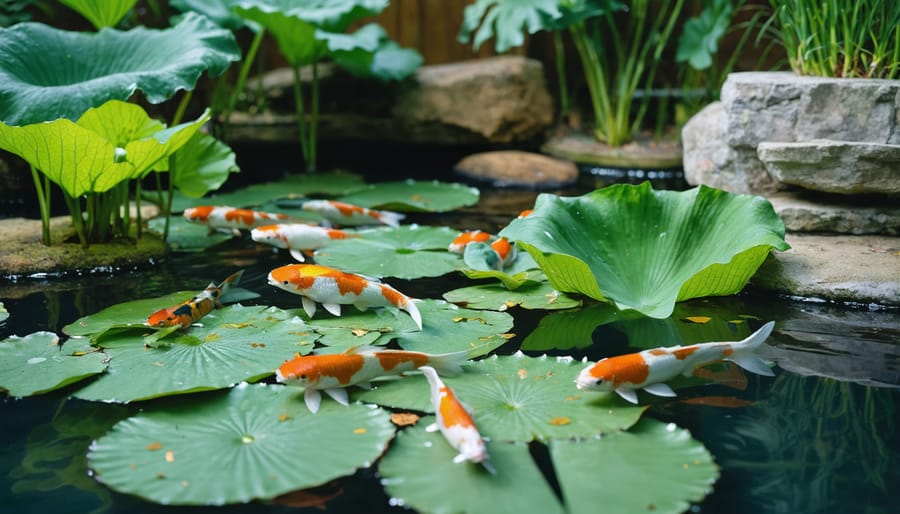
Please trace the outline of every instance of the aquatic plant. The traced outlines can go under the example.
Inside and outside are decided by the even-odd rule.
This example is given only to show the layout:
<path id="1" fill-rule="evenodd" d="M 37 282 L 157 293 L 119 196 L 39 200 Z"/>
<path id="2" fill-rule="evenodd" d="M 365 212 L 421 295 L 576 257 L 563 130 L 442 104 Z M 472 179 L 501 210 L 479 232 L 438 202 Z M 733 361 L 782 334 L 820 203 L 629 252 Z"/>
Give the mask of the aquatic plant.
<path id="1" fill-rule="evenodd" d="M 831 77 L 849 77 L 894 79 L 900 76 L 900 3 L 892 0 L 873 0 L 862 2 L 850 0 L 828 0 L 823 2 L 807 0 L 770 0 L 774 13 L 771 21 L 787 54 L 791 68 L 798 74 Z"/>
<path id="2" fill-rule="evenodd" d="M 136 0 L 60 0 L 61 3 L 76 11 L 90 21 L 94 26 L 98 30 L 105 27 L 114 27 L 132 8 L 138 2 Z"/>

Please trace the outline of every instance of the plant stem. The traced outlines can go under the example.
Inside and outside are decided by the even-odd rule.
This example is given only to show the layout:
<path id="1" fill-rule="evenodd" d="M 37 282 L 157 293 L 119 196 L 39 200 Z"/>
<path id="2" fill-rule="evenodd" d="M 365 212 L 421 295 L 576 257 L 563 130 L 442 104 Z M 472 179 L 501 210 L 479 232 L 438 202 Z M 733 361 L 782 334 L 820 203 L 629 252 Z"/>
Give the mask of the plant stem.
<path id="1" fill-rule="evenodd" d="M 560 108 L 560 119 L 568 115 L 570 110 L 565 65 L 565 50 L 561 32 L 557 30 L 552 32 L 553 36 L 553 42 L 555 54 L 555 65 L 558 83 Z"/>
<path id="2" fill-rule="evenodd" d="M 29 165 L 35 186 L 41 215 L 42 233 L 42 243 L 47 246 L 51 245 L 50 236 L 50 230 L 49 226 L 50 220 L 49 188 L 45 189 L 42 185 L 37 169 L 33 165 Z"/>
<path id="3" fill-rule="evenodd" d="M 72 197 L 63 190 L 63 197 L 70 211 L 75 229 L 82 247 L 87 249 L 88 245 L 87 238 L 85 232 L 85 226 L 82 212 L 78 200 Z"/>
<path id="4" fill-rule="evenodd" d="M 223 133 L 227 133 L 231 112 L 232 114 L 238 98 L 244 89 L 251 65 L 255 62 L 255 58 L 265 34 L 265 29 L 261 28 L 254 36 L 246 55 L 243 60 L 237 79 L 235 86 L 231 93 L 223 117 Z"/>
<path id="5" fill-rule="evenodd" d="M 300 68 L 296 66 L 292 67 L 294 78 L 294 93 L 295 105 L 302 156 L 307 166 L 309 165 L 309 151 L 306 130 L 306 125 L 300 73 Z"/>
<path id="6" fill-rule="evenodd" d="M 319 109 L 319 94 L 318 71 L 317 62 L 312 62 L 312 69 L 313 78 L 312 83 L 311 112 L 310 130 L 309 131 L 309 142 L 308 146 L 310 159 L 307 171 L 311 172 L 315 172 L 317 168 L 316 164 L 317 144 L 317 129 Z"/>
<path id="7" fill-rule="evenodd" d="M 140 180 L 136 180 L 135 182 L 136 216 L 135 214 L 136 226 L 136 235 L 139 239 L 142 235 L 142 224 L 141 201 L 142 189 Z"/>
<path id="8" fill-rule="evenodd" d="M 570 32 L 577 51 L 582 62 L 582 67 L 587 84 L 595 117 L 595 137 L 600 140 L 606 140 L 607 117 L 610 109 L 608 92 L 606 86 L 603 66 L 600 61 L 599 57 L 588 36 L 583 21 L 570 26 Z"/>
<path id="9" fill-rule="evenodd" d="M 192 90 L 187 90 L 182 97 L 177 108 L 172 121 L 171 126 L 179 124 L 183 118 L 184 114 L 192 96 Z"/>

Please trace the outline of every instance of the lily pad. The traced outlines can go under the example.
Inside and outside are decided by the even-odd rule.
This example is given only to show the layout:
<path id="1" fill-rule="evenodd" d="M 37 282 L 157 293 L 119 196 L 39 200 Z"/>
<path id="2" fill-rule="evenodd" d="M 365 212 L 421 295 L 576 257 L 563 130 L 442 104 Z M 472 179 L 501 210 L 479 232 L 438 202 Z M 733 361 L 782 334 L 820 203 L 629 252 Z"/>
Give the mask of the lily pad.
<path id="1" fill-rule="evenodd" d="M 233 234 L 222 231 L 210 232 L 207 226 L 186 221 L 183 217 L 178 216 L 169 218 L 169 233 L 166 242 L 172 250 L 186 252 L 204 251 L 233 238 Z M 160 217 L 152 219 L 148 223 L 149 229 L 162 235 L 164 231 L 165 218 Z"/>
<path id="2" fill-rule="evenodd" d="M 203 16 L 189 12 L 173 27 L 161 30 L 138 27 L 125 32 L 103 27 L 98 33 L 68 32 L 38 23 L 20 23 L 0 31 L 0 119 L 10 125 L 26 125 L 59 118 L 76 119 L 89 108 L 98 106 L 111 99 L 126 100 L 139 88 L 150 103 L 162 103 L 180 90 L 192 90 L 201 73 L 205 71 L 212 76 L 221 75 L 232 61 L 239 61 L 241 53 L 231 32 L 219 27 Z"/>
<path id="3" fill-rule="evenodd" d="M 181 291 L 158 297 L 141 299 L 113 305 L 99 312 L 82 317 L 67 325 L 62 328 L 63 333 L 73 337 L 90 337 L 95 341 L 107 331 L 125 328 L 152 330 L 152 328 L 146 325 L 146 321 L 150 314 L 162 308 L 170 307 L 181 303 L 195 296 L 199 291 Z"/>
<path id="4" fill-rule="evenodd" d="M 100 341 L 111 361 L 106 373 L 74 394 L 78 398 L 95 401 L 126 402 L 151 399 L 156 397 L 225 388 L 242 381 L 255 381 L 273 374 L 275 369 L 286 359 L 297 353 L 303 354 L 311 352 L 317 337 L 299 317 L 289 318 L 286 312 L 276 308 L 260 306 L 245 307 L 238 304 L 214 311 L 203 318 L 203 327 L 193 327 L 185 334 L 169 337 L 148 348 L 142 335 L 131 332 L 107 336 Z"/>
<path id="5" fill-rule="evenodd" d="M 619 311 L 610 304 L 599 303 L 584 307 L 580 309 L 561 312 L 555 312 L 541 318 L 537 327 L 523 340 L 520 350 L 528 351 L 571 350 L 577 348 L 585 348 L 594 344 L 594 333 L 598 326 L 610 323 L 632 315 Z M 639 317 L 639 313 L 632 316 Z"/>
<path id="6" fill-rule="evenodd" d="M 638 186 L 614 185 L 579 197 L 563 198 L 548 194 L 539 195 L 533 215 L 514 220 L 499 234 L 516 241 L 531 254 L 556 289 L 565 292 L 576 292 L 599 300 L 613 302 L 620 310 L 633 309 L 651 317 L 664 318 L 670 315 L 676 302 L 696 297 L 734 294 L 742 289 L 772 249 L 785 250 L 790 247 L 784 240 L 784 225 L 768 201 L 758 196 L 737 195 L 704 186 L 681 192 L 655 190 L 646 182 Z"/>
<path id="7" fill-rule="evenodd" d="M 447 183 L 436 181 L 426 181 L 406 180 L 404 181 L 373 184 L 362 190 L 348 194 L 341 200 L 349 203 L 366 207 L 409 212 L 445 212 L 476 204 L 479 200 L 480 192 L 476 188 L 457 183 Z"/>
<path id="8" fill-rule="evenodd" d="M 443 298 L 448 301 L 468 308 L 504 311 L 512 307 L 520 307 L 526 309 L 562 310 L 581 306 L 581 300 L 556 291 L 549 283 L 530 281 L 514 290 L 510 290 L 500 284 L 484 284 L 452 290 L 444 294 Z"/>
<path id="9" fill-rule="evenodd" d="M 597 513 L 599 505 L 610 512 L 633 512 L 678 513 L 688 511 L 691 502 L 698 502 L 708 494 L 719 473 L 710 454 L 702 444 L 692 439 L 688 431 L 669 424 L 647 419 L 642 421 L 631 430 L 582 441 L 555 440 L 550 443 L 550 454 L 559 479 L 568 512 L 575 514 Z M 636 493 L 635 484 L 652 484 Z"/>
<path id="10" fill-rule="evenodd" d="M 575 377 L 584 367 L 584 363 L 562 358 L 542 357 L 534 358 L 518 353 L 511 356 L 494 356 L 466 364 L 466 373 L 455 377 L 443 377 L 446 384 L 453 389 L 459 399 L 469 406 L 481 434 L 493 441 L 529 442 L 536 439 L 542 441 L 561 438 L 586 437 L 626 429 L 638 421 L 646 407 L 629 404 L 611 394 L 577 390 L 574 383 Z M 418 375 L 381 384 L 377 389 L 356 394 L 354 399 L 391 407 L 433 412 L 427 383 L 423 376 Z"/>
<path id="11" fill-rule="evenodd" d="M 461 256 L 446 251 L 447 247 L 457 235 L 457 231 L 446 227 L 432 227 L 413 225 L 404 225 L 396 228 L 364 230 L 358 232 L 359 237 L 333 241 L 315 253 L 316 262 L 350 272 L 376 277 L 394 277 L 408 279 L 440 276 L 465 267 Z"/>
<path id="12" fill-rule="evenodd" d="M 385 449 L 395 432 L 385 411 L 360 405 L 343 406 L 327 401 L 316 414 L 310 413 L 302 399 L 302 390 L 285 386 L 241 384 L 225 394 L 220 394 L 204 402 L 177 402 L 142 413 L 118 423 L 105 435 L 92 444 L 87 458 L 96 478 L 117 491 L 136 495 L 156 503 L 179 505 L 217 505 L 246 502 L 256 499 L 270 499 L 284 493 L 321 484 L 371 465 Z"/>
<path id="13" fill-rule="evenodd" d="M 419 421 L 417 425 L 401 432 L 380 464 L 379 471 L 386 490 L 391 496 L 402 501 L 404 505 L 422 512 L 484 514 L 517 514 L 526 512 L 563 513 L 562 507 L 532 458 L 527 445 L 520 443 L 487 442 L 491 464 L 498 471 L 494 476 L 477 464 L 452 462 L 456 453 L 439 432 L 426 432 L 423 428 L 434 420 L 430 417 Z"/>
<path id="14" fill-rule="evenodd" d="M 90 346 L 88 340 L 72 340 L 60 347 L 58 335 L 50 332 L 37 332 L 24 337 L 13 336 L 0 342 L 0 389 L 5 390 L 12 396 L 19 397 L 45 393 L 65 386 L 102 372 L 106 367 L 106 356 Z"/>

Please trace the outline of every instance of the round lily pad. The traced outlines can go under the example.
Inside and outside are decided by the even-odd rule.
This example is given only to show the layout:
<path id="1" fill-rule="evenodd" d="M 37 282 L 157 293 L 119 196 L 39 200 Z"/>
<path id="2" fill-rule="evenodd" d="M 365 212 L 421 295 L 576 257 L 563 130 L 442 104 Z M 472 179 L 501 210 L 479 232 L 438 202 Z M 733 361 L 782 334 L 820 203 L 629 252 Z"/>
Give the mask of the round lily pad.
<path id="1" fill-rule="evenodd" d="M 7 309 L 5 307 L 1 301 L 0 304 L 0 323 L 4 322 L 5 320 L 9 318 L 9 313 Z"/>
<path id="2" fill-rule="evenodd" d="M 463 305 L 469 308 L 503 311 L 516 306 L 526 309 L 536 309 L 555 310 L 568 309 L 580 306 L 582 301 L 557 291 L 548 282 L 529 282 L 513 290 L 508 289 L 500 284 L 484 284 L 457 289 L 448 292 L 443 295 L 444 299 L 450 302 Z"/>
<path id="3" fill-rule="evenodd" d="M 409 212 L 417 211 L 422 212 L 445 212 L 476 204 L 480 196 L 480 192 L 476 188 L 457 183 L 445 183 L 437 181 L 425 181 L 408 180 L 397 182 L 389 182 L 373 184 L 364 189 L 346 195 L 342 200 L 349 203 L 366 207 Z"/>
<path id="4" fill-rule="evenodd" d="M 23 337 L 12 336 L 0 342 L 0 389 L 8 391 L 9 395 L 17 397 L 28 396 L 48 392 L 102 372 L 106 367 L 106 355 L 91 347 L 87 339 L 72 339 L 63 346 L 59 346 L 59 336 L 50 332 L 37 332 Z"/>
<path id="5" fill-rule="evenodd" d="M 93 443 L 88 454 L 89 464 L 97 479 L 118 491 L 139 496 L 156 503 L 182 505 L 219 505 L 271 498 L 290 491 L 316 486 L 371 465 L 385 449 L 395 431 L 385 411 L 358 404 L 343 406 L 333 402 L 325 402 L 317 414 L 310 413 L 303 402 L 301 389 L 276 385 L 249 385 L 244 382 L 225 394 L 219 394 L 202 402 L 173 402 L 163 407 L 144 412 L 118 423 L 105 435 Z"/>
<path id="6" fill-rule="evenodd" d="M 516 514 L 531 512 L 551 514 L 564 512 L 562 507 L 530 455 L 528 446 L 522 443 L 487 442 L 491 465 L 496 469 L 496 474 L 491 474 L 480 465 L 468 462 L 454 463 L 453 458 L 457 454 L 439 432 L 426 432 L 424 427 L 435 419 L 429 416 L 420 420 L 417 425 L 401 432 L 378 467 L 383 484 L 390 495 L 401 500 L 403 504 L 423 512 L 448 513 L 464 512 L 470 514 Z"/>

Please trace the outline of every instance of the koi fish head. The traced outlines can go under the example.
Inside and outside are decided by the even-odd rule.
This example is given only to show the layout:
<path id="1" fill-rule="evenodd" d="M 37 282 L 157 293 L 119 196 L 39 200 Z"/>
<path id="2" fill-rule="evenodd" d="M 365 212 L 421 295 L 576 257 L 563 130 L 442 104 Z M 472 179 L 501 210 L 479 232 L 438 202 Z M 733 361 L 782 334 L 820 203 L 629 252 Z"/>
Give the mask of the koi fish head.
<path id="1" fill-rule="evenodd" d="M 307 386 L 315 384 L 318 380 L 320 374 L 320 370 L 314 358 L 300 356 L 298 353 L 295 358 L 284 362 L 276 371 L 276 378 L 278 382 L 291 384 L 301 386 Z"/>
<path id="2" fill-rule="evenodd" d="M 199 206 L 191 208 L 185 209 L 183 216 L 187 221 L 198 222 L 204 222 L 208 221 L 210 215 L 215 207 L 213 206 Z"/>
<path id="3" fill-rule="evenodd" d="M 290 265 L 282 266 L 271 271 L 268 276 L 268 283 L 273 286 L 290 292 L 297 293 L 302 291 L 311 287 L 319 276 L 326 275 L 333 275 L 340 272 L 328 267 L 312 264 L 294 264 Z"/>
<path id="4" fill-rule="evenodd" d="M 175 318 L 171 309 L 167 308 L 163 308 L 154 312 L 148 317 L 147 322 L 148 325 L 156 327 L 163 327 L 172 326 L 175 321 Z"/>
<path id="5" fill-rule="evenodd" d="M 615 388 L 613 377 L 614 373 L 607 364 L 608 359 L 604 359 L 582 370 L 575 380 L 576 387 L 581 390 L 588 390 L 608 392 Z"/>
<path id="6" fill-rule="evenodd" d="M 283 229 L 284 225 L 278 224 L 259 226 L 251 230 L 251 239 L 257 242 L 269 244 L 278 248 L 288 248 L 287 238 L 285 236 Z"/>

